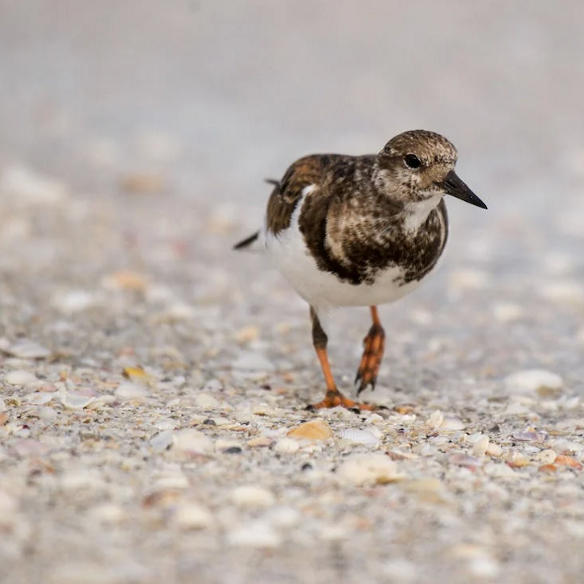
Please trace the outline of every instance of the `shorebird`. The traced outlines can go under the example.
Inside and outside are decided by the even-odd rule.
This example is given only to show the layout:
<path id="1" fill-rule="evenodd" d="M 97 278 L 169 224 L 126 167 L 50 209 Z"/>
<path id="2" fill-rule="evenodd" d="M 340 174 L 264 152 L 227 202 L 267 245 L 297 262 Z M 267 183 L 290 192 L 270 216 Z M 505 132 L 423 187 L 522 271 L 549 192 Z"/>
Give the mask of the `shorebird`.
<path id="1" fill-rule="evenodd" d="M 373 405 L 356 402 L 341 393 L 333 378 L 327 352 L 329 311 L 334 307 L 351 306 L 370 306 L 372 324 L 364 340 L 364 352 L 356 375 L 357 395 L 369 386 L 374 389 L 384 351 L 385 335 L 377 310 L 378 305 L 393 302 L 415 289 L 434 268 L 444 249 L 448 235 L 448 221 L 444 195 L 450 195 L 473 205 L 486 209 L 485 205 L 456 174 L 457 150 L 445 137 L 429 131 L 415 130 L 402 133 L 391 139 L 378 154 L 358 156 L 323 154 L 305 156 L 293 163 L 280 181 L 270 180 L 273 188 L 268 204 L 263 228 L 236 245 L 235 250 L 259 245 L 264 247 L 274 264 L 300 296 L 309 304 L 313 344 L 325 379 L 326 393 L 323 400 L 310 406 L 317 409 L 339 406 L 362 409 L 375 409 Z"/>

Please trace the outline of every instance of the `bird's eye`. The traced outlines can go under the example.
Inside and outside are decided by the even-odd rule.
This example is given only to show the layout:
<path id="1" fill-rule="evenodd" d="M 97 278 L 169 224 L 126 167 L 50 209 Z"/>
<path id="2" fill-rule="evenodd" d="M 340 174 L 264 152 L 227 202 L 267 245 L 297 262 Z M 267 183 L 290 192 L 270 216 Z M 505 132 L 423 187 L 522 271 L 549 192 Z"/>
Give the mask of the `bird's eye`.
<path id="1" fill-rule="evenodd" d="M 407 167 L 412 169 L 416 169 L 420 167 L 421 166 L 421 162 L 419 158 L 415 155 L 413 154 L 407 154 L 404 158 L 404 162 Z"/>

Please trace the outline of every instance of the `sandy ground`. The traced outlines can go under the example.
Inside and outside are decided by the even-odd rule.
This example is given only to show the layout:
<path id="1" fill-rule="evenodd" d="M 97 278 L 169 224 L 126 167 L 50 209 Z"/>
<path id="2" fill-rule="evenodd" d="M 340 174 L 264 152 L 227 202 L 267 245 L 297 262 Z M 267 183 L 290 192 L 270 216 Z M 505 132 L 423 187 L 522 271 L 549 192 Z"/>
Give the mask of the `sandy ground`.
<path id="1" fill-rule="evenodd" d="M 434 582 L 581 583 L 584 572 L 584 363 L 584 238 L 584 76 L 581 3 L 515 2 L 286 2 L 91 2 L 0 2 L 0 577 L 6 583 L 97 584 Z M 262 179 L 279 176 L 294 158 L 313 151 L 373 152 L 401 130 L 423 127 L 444 133 L 459 147 L 459 174 L 489 206 L 488 213 L 450 200 L 451 239 L 440 269 L 417 293 L 381 311 L 389 340 L 378 389 L 364 398 L 387 408 L 374 414 L 337 411 L 309 414 L 303 407 L 323 394 L 321 375 L 311 347 L 307 309 L 261 256 L 231 252 L 232 244 L 259 227 L 268 190 Z M 339 385 L 349 393 L 369 320 L 365 308 L 338 312 L 331 338 L 331 359 Z"/>

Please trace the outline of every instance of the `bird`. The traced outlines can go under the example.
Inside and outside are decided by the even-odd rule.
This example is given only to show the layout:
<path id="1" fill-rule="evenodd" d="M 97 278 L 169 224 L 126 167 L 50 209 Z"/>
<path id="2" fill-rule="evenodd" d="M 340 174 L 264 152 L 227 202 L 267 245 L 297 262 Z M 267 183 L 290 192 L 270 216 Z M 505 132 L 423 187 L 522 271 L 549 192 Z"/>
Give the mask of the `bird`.
<path id="1" fill-rule="evenodd" d="M 326 388 L 324 399 L 307 407 L 311 409 L 342 407 L 360 410 L 375 410 L 376 405 L 352 400 L 340 391 L 334 379 L 328 357 L 328 341 L 332 310 L 338 307 L 363 306 L 370 308 L 371 326 L 363 341 L 364 349 L 356 375 L 357 397 L 368 387 L 375 388 L 385 348 L 385 332 L 378 313 L 378 305 L 392 303 L 414 290 L 435 267 L 446 245 L 449 228 L 444 196 L 449 195 L 483 209 L 488 207 L 455 173 L 458 154 L 455 146 L 441 134 L 425 130 L 414 130 L 401 133 L 390 139 L 377 154 L 355 156 L 338 154 L 316 154 L 305 156 L 293 162 L 280 180 L 267 179 L 272 187 L 262 228 L 234 246 L 237 250 L 258 248 L 263 249 L 294 290 L 308 303 L 312 329 L 312 341 L 324 378 Z"/>

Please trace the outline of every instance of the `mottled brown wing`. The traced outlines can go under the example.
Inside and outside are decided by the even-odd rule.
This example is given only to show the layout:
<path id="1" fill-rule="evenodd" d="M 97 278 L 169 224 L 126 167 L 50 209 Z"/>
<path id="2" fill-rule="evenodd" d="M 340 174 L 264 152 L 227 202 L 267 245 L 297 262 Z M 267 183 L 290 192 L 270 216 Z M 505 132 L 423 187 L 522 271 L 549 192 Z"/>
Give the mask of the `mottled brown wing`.
<path id="1" fill-rule="evenodd" d="M 331 154 L 323 154 L 321 155 L 309 155 L 298 160 L 289 167 L 280 183 L 275 185 L 269 200 L 267 210 L 267 230 L 276 235 L 289 227 L 293 213 L 302 196 L 303 189 L 310 185 L 321 185 L 327 169 L 334 161 L 343 156 Z"/>

